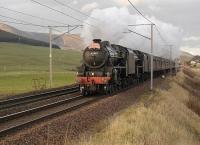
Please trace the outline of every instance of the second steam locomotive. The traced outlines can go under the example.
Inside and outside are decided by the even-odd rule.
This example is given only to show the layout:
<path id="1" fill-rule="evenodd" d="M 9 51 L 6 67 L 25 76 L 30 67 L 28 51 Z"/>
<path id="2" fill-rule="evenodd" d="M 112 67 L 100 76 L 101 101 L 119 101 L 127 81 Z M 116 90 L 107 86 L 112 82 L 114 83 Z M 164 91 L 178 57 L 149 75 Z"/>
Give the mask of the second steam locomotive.
<path id="1" fill-rule="evenodd" d="M 102 41 L 99 39 L 94 39 L 92 44 L 85 49 L 83 53 L 83 61 L 82 65 L 78 69 L 77 77 L 78 81 L 79 86 L 80 84 L 80 89 L 83 95 L 87 95 L 93 93 L 110 93 L 118 89 L 126 87 L 131 84 L 148 79 L 150 76 L 151 67 L 150 58 L 151 58 L 150 54 L 145 53 L 137 50 L 133 50 L 119 45 L 111 44 L 107 41 Z M 155 76 L 158 75 L 169 72 L 170 69 L 175 70 L 175 62 L 169 60 L 161 57 L 154 56 L 153 63 L 153 69 Z"/>

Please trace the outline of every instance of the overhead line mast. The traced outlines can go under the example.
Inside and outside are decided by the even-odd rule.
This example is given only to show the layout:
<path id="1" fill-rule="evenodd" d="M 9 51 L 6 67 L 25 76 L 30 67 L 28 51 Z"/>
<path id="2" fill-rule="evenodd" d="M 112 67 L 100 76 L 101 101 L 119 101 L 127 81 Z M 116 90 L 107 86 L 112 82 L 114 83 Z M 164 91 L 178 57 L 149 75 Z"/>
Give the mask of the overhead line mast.
<path id="1" fill-rule="evenodd" d="M 128 1 L 135 10 L 145 19 L 149 22 L 151 23 L 149 24 L 143 24 L 129 25 L 130 26 L 135 26 L 150 25 L 151 27 L 151 40 L 150 38 L 151 42 L 151 84 L 150 89 L 153 90 L 153 39 L 154 41 L 153 37 L 154 39 L 153 35 L 154 33 L 153 29 L 154 31 L 154 25 L 156 29 L 156 30 L 158 33 L 158 34 L 163 42 L 168 45 L 168 43 L 167 42 L 161 34 L 161 33 L 158 28 L 156 24 L 154 23 L 149 19 L 144 16 L 133 4 L 130 0 L 128 0 Z M 169 45 L 170 47 L 170 63 L 172 59 L 172 45 Z M 136 34 L 144 37 L 146 37 L 142 35 L 135 32 L 134 32 Z"/>
<path id="2" fill-rule="evenodd" d="M 153 66 L 154 68 L 153 64 L 154 50 L 154 44 L 153 46 L 154 42 L 153 39 L 154 41 L 154 34 L 153 36 L 154 32 L 154 26 L 156 26 L 156 24 L 154 23 L 149 19 L 144 16 L 133 4 L 130 0 L 128 0 L 128 1 L 135 10 L 145 19 L 149 22 L 151 23 L 149 24 L 144 24 L 134 25 L 137 26 L 146 25 L 150 25 L 151 27 L 151 39 L 150 37 L 151 43 L 151 77 L 150 90 L 153 90 Z M 128 25 L 131 26 L 135 26 L 133 25 Z M 158 32 L 158 29 L 157 30 Z M 141 34 L 140 35 L 141 37 Z M 160 35 L 161 37 L 161 34 Z"/>

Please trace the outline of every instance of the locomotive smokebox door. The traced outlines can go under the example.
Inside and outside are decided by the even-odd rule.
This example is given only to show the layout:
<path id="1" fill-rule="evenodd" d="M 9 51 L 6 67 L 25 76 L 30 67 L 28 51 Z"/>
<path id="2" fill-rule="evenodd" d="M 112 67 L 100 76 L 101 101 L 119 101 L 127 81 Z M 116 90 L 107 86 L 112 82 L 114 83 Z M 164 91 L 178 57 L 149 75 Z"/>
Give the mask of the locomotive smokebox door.
<path id="1" fill-rule="evenodd" d="M 85 50 L 83 54 L 83 58 L 84 62 L 88 68 L 96 69 L 99 68 L 103 67 L 107 61 L 109 56 L 107 49 L 101 46 L 101 39 L 94 39 L 92 44 L 88 47 Z"/>

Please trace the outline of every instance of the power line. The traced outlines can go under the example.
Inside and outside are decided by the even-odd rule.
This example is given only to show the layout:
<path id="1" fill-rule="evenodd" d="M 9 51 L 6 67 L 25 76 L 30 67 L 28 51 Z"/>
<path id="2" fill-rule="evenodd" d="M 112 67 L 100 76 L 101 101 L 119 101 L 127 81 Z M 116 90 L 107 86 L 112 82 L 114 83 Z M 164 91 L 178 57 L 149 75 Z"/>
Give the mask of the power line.
<path id="1" fill-rule="evenodd" d="M 13 18 L 12 17 L 4 16 L 0 14 L 0 17 L 2 17 L 10 19 L 17 21 L 18 21 L 20 22 L 15 22 L 11 21 L 3 20 L 0 19 L 1 22 L 9 23 L 14 24 L 22 25 L 29 26 L 33 26 L 45 28 L 52 27 L 56 28 L 61 27 L 63 26 L 49 26 L 41 25 L 30 23 L 26 21 Z M 68 33 L 77 28 L 83 26 L 81 25 L 73 25 L 75 26 L 68 25 L 71 27 L 75 27 L 70 30 L 67 31 L 69 32 Z M 67 36 L 75 39 L 82 40 L 75 37 L 71 36 Z M 63 32 L 56 29 L 53 30 L 56 30 L 58 32 Z M 64 35 L 67 33 L 67 32 L 66 32 L 61 35 L 63 36 Z M 56 37 L 56 39 L 60 37 L 61 37 L 61 36 L 57 36 L 59 37 Z M 65 26 L 64 26 L 62 27 L 67 27 Z"/>
<path id="2" fill-rule="evenodd" d="M 157 25 L 153 24 L 157 27 L 155 27 L 157 32 L 158 32 L 158 34 L 163 42 L 168 45 L 167 41 L 166 41 L 159 30 Z M 127 26 L 132 26 L 136 27 L 141 26 L 148 26 L 152 24 L 132 24 Z"/>
<path id="3" fill-rule="evenodd" d="M 128 0 L 128 1 L 135 10 L 145 19 L 152 24 L 153 24 L 157 27 L 155 27 L 162 41 L 167 44 L 167 42 L 161 34 L 161 33 L 158 29 L 156 24 L 154 23 L 149 19 L 144 16 L 133 4 L 130 0 Z M 131 26 L 140 26 L 138 25 L 128 25 Z M 143 25 L 150 25 L 148 24 L 140 24 Z"/>
<path id="4" fill-rule="evenodd" d="M 158 34 L 163 42 L 167 45 L 168 45 L 167 41 L 166 41 L 157 27 L 158 26 L 155 27 L 158 33 Z"/>
<path id="5" fill-rule="evenodd" d="M 0 22 L 8 23 L 21 25 L 28 26 L 33 26 L 45 28 L 50 27 L 48 26 L 38 25 L 27 23 L 19 22 L 15 22 L 11 21 L 3 20 L 0 19 Z M 82 41 L 82 39 L 75 37 L 67 35 L 67 37 L 69 37 L 77 40 Z M 56 29 L 53 28 L 54 30 L 58 32 L 63 32 Z M 66 34 L 66 32 L 62 34 L 62 36 Z M 58 37 L 61 37 L 61 35 L 57 37 L 56 36 L 56 40 Z"/>
<path id="6" fill-rule="evenodd" d="M 130 31 L 125 33 L 131 33 L 131 32 L 136 34 L 149 40 L 151 40 L 151 38 L 137 32 L 129 29 L 127 30 Z M 136 27 L 141 26 L 147 26 L 156 25 L 154 24 L 132 24 L 127 26 L 131 26 L 132 28 L 132 26 Z"/>
<path id="7" fill-rule="evenodd" d="M 72 7 L 64 3 L 57 0 L 54 0 L 55 2 L 63 6 L 68 8 L 81 14 L 85 16 L 96 20 L 99 20 L 95 18 L 90 16 L 91 15 L 88 15 L 80 11 L 79 10 Z"/>
<path id="8" fill-rule="evenodd" d="M 154 24 L 154 23 L 143 15 L 133 4 L 130 0 L 128 0 L 128 1 L 135 10 L 145 19 L 152 24 Z"/>
<path id="9" fill-rule="evenodd" d="M 22 14 L 26 16 L 33 17 L 31 18 L 36 18 L 42 20 L 46 20 L 47 21 L 56 23 L 64 25 L 69 25 L 58 21 L 45 18 L 37 16 L 36 16 L 29 14 L 19 11 L 14 10 L 1 6 L 0 7 L 0 8 L 5 9 L 9 11 L 11 11 L 15 13 Z"/>
<path id="10" fill-rule="evenodd" d="M 29 0 L 31 1 L 38 4 L 42 6 L 50 9 L 57 12 L 62 14 L 66 16 L 76 20 L 82 22 L 81 20 L 74 17 L 63 12 L 56 9 L 49 7 L 51 6 L 46 5 L 34 0 Z"/>
<path id="11" fill-rule="evenodd" d="M 142 26 L 148 26 L 152 24 L 132 24 L 127 26 L 135 26 L 133 27 Z"/>
<path id="12" fill-rule="evenodd" d="M 11 23 L 15 24 L 26 25 L 40 27 L 48 27 L 48 26 L 36 24 L 27 22 L 27 21 L 16 19 L 11 17 L 5 16 L 4 16 L 0 14 L 0 16 L 6 18 L 11 19 L 19 22 L 8 21 L 6 20 L 0 20 L 3 22 Z"/>
<path id="13" fill-rule="evenodd" d="M 74 30 L 80 26 L 75 26 L 75 27 L 65 32 L 58 36 L 53 39 L 54 40 L 58 39 L 58 38 L 63 36 L 68 33 L 69 35 L 70 33 L 70 32 Z"/>
<path id="14" fill-rule="evenodd" d="M 84 23 L 93 27 L 94 27 L 94 26 L 86 22 L 84 22 L 81 20 L 75 17 L 73 17 L 73 16 L 58 10 L 51 7 L 47 5 L 41 3 L 35 0 L 29 0 L 40 5 L 54 11 L 64 15 L 73 19 L 82 23 Z"/>
<path id="15" fill-rule="evenodd" d="M 49 26 L 36 25 L 28 23 L 16 22 L 11 21 L 3 20 L 0 19 L 0 21 L 5 23 L 16 24 L 28 26 L 33 26 L 40 27 L 44 28 L 45 26 L 45 28 Z"/>
<path id="16" fill-rule="evenodd" d="M 6 18 L 11 19 L 17 21 L 19 21 L 25 23 L 29 23 L 29 22 L 22 20 L 11 17 L 2 15 L 0 13 L 0 16 Z M 30 24 L 32 24 L 31 22 Z M 34 25 L 35 25 L 35 24 L 34 23 Z"/>
<path id="17" fill-rule="evenodd" d="M 82 39 L 75 37 L 67 35 L 66 36 L 68 37 L 79 40 L 80 41 L 82 41 Z M 61 31 L 56 29 L 52 29 L 58 32 L 63 33 L 64 36 L 66 34 L 66 31 L 65 34 Z M 61 36 L 60 35 L 60 37 L 61 37 Z"/>
<path id="18" fill-rule="evenodd" d="M 132 30 L 128 29 L 129 32 L 134 33 L 149 40 L 151 40 L 151 38 L 144 35 L 138 33 Z"/>
<path id="19" fill-rule="evenodd" d="M 70 25 L 64 26 L 66 25 L 62 26 L 60 26 L 52 25 L 53 26 L 42 25 L 31 23 L 27 21 L 22 20 L 7 16 L 1 15 L 0 13 L 0 17 L 2 17 L 10 19 L 21 22 L 23 22 L 20 24 L 24 25 L 22 24 L 34 26 L 46 27 L 50 27 L 59 28 L 57 27 L 62 28 L 64 28 L 69 27 L 67 28 L 78 26 L 76 27 L 80 27 L 83 25 L 72 25 L 74 26 Z M 12 23 L 14 22 L 9 22 Z M 19 24 L 21 23 L 16 23 Z"/>

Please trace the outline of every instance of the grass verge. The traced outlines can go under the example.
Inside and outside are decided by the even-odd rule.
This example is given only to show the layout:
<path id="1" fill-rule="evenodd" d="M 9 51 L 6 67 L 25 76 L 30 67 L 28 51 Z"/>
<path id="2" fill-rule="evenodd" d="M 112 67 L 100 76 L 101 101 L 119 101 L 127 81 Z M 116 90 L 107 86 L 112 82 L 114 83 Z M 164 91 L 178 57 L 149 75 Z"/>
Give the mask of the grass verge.
<path id="1" fill-rule="evenodd" d="M 13 95 L 30 91 L 39 90 L 49 88 L 49 73 L 47 72 L 14 72 L 5 74 L 0 73 L 0 81 L 1 79 L 0 88 L 0 94 L 4 97 L 8 95 Z M 76 78 L 74 77 L 76 76 L 75 72 L 65 71 L 67 72 L 55 72 L 53 75 L 53 86 L 51 87 L 57 87 L 74 83 Z"/>
<path id="2" fill-rule="evenodd" d="M 37 90 L 45 88 L 49 88 L 49 72 L 48 74 L 49 66 L 49 47 L 42 47 L 26 45 L 22 44 L 10 43 L 0 43 L 0 98 L 4 97 L 7 95 L 12 95 L 25 92 Z M 52 53 L 53 55 L 53 87 L 57 87 L 66 85 L 71 84 L 75 82 L 76 71 L 76 67 L 80 64 L 81 52 L 70 50 L 65 50 L 53 49 Z"/>
<path id="3" fill-rule="evenodd" d="M 168 79 L 158 88 L 152 93 L 149 92 L 142 96 L 138 104 L 131 107 L 117 114 L 113 117 L 108 120 L 106 120 L 102 123 L 97 125 L 94 130 L 82 136 L 80 140 L 70 142 L 70 144 L 83 145 L 133 145 L 131 144 L 138 145 L 199 145 L 200 141 L 200 117 L 192 108 L 188 107 L 188 103 L 192 98 L 190 92 L 183 88 L 173 81 Z"/>

